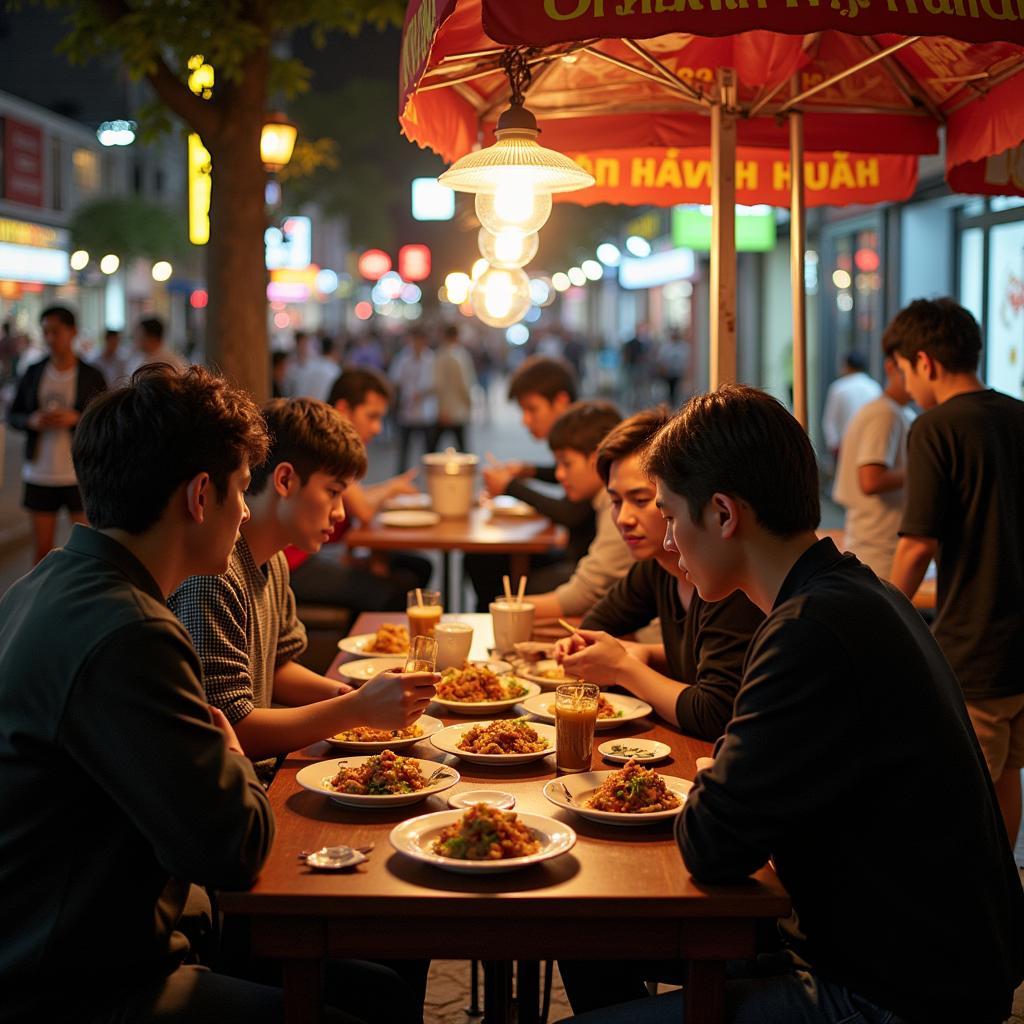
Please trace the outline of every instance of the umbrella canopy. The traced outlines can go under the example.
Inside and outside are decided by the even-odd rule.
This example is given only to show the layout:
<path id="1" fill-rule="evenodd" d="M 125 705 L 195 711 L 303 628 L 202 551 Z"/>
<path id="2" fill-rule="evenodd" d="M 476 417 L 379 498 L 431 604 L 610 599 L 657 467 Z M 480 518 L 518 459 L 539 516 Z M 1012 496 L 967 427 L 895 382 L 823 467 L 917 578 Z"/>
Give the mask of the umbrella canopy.
<path id="1" fill-rule="evenodd" d="M 630 0 L 412 0 L 407 11 L 400 75 L 400 120 L 406 136 L 452 161 L 490 138 L 509 94 L 499 61 L 506 46 L 523 47 L 534 76 L 525 100 L 543 128 L 543 145 L 594 162 L 604 151 L 664 154 L 662 165 L 678 162 L 681 151 L 711 144 L 710 198 L 715 218 L 711 281 L 711 385 L 735 376 L 734 205 L 741 167 L 749 149 L 788 150 L 791 164 L 806 168 L 789 181 L 794 319 L 794 385 L 796 414 L 806 424 L 803 272 L 805 185 L 820 162 L 832 156 L 839 186 L 846 182 L 856 153 L 897 158 L 937 152 L 939 128 L 945 130 L 947 166 L 970 165 L 1017 146 L 1024 137 L 1024 0 L 877 0 Z M 606 184 L 604 200 L 635 201 L 622 186 L 621 165 L 617 185 Z M 664 202 L 689 201 L 684 189 Z M 569 201 L 588 201 L 584 191 Z"/>

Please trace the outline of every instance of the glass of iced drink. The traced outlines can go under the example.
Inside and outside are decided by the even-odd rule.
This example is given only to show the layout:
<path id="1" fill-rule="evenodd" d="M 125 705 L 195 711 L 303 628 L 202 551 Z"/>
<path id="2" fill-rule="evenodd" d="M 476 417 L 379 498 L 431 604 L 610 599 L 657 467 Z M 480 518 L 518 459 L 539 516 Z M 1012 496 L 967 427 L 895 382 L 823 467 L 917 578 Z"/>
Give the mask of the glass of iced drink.
<path id="1" fill-rule="evenodd" d="M 407 593 L 407 610 L 410 638 L 420 635 L 424 635 L 433 637 L 435 628 L 440 619 L 443 612 L 440 591 L 414 590 Z"/>
<path id="2" fill-rule="evenodd" d="M 423 635 L 410 637 L 410 646 L 403 672 L 434 672 L 438 653 L 438 645 L 436 639 Z"/>
<path id="3" fill-rule="evenodd" d="M 599 687 L 588 683 L 560 684 L 556 689 L 555 711 L 556 721 L 556 770 L 561 773 L 578 773 L 590 771 L 592 751 L 598 708 Z"/>
<path id="4" fill-rule="evenodd" d="M 453 621 L 451 622 L 441 622 L 436 625 L 434 635 L 438 645 L 437 670 L 442 671 L 448 668 L 462 668 L 469 656 L 473 635 L 473 626 L 464 622 Z"/>
<path id="5" fill-rule="evenodd" d="M 528 641 L 532 636 L 535 606 L 527 601 L 510 600 L 500 595 L 488 606 L 492 619 L 495 649 L 498 654 L 502 655 L 512 651 L 515 643 Z"/>

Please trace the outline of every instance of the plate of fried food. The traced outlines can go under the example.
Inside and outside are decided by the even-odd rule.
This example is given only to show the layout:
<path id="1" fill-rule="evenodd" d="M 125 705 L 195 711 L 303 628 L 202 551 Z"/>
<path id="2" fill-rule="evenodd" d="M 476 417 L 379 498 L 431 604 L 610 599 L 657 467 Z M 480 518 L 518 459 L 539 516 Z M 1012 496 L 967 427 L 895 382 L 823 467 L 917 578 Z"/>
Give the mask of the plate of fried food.
<path id="1" fill-rule="evenodd" d="M 631 695 L 609 694 L 599 694 L 596 726 L 598 730 L 615 728 L 627 722 L 641 718 L 652 713 L 652 707 L 647 703 Z M 554 694 L 549 693 L 541 693 L 520 701 L 517 708 L 525 713 L 531 714 L 545 722 L 555 722 Z"/>
<path id="2" fill-rule="evenodd" d="M 693 782 L 684 779 L 660 774 L 652 768 L 644 767 L 631 759 L 622 769 L 576 774 L 549 781 L 543 788 L 544 796 L 555 805 L 574 812 L 587 819 L 606 824 L 629 826 L 641 826 L 674 818 L 681 811 Z"/>
<path id="3" fill-rule="evenodd" d="M 479 715 L 510 709 L 516 702 L 541 693 L 538 684 L 518 680 L 512 674 L 500 674 L 493 669 L 505 663 L 469 662 L 462 669 L 450 668 L 443 671 L 431 700 L 451 713 L 463 715 Z"/>
<path id="4" fill-rule="evenodd" d="M 347 653 L 366 657 L 374 655 L 402 655 L 407 653 L 409 648 L 409 633 L 406 624 L 383 623 L 376 632 L 345 637 L 338 641 L 338 648 Z"/>
<path id="5" fill-rule="evenodd" d="M 523 679 L 539 684 L 542 689 L 552 690 L 561 684 L 584 681 L 567 672 L 562 665 L 553 659 L 548 658 L 530 663 L 522 663 L 517 665 L 515 670 L 517 675 Z M 594 684 L 603 689 L 605 684 Z"/>
<path id="6" fill-rule="evenodd" d="M 442 811 L 413 818 L 399 824 L 390 833 L 389 840 L 395 850 L 412 858 L 452 872 L 474 874 L 511 871 L 560 856 L 573 848 L 577 837 L 572 828 L 548 816 L 504 810 L 488 803 L 478 803 L 465 810 Z"/>
<path id="7" fill-rule="evenodd" d="M 404 748 L 430 736 L 443 727 L 443 721 L 424 714 L 417 721 L 402 729 L 378 729 L 366 726 L 356 726 L 327 738 L 327 742 L 341 749 L 359 753 L 375 753 L 389 748 L 393 750 Z"/>
<path id="8" fill-rule="evenodd" d="M 388 748 L 377 754 L 317 762 L 306 766 L 297 772 L 296 780 L 304 789 L 327 796 L 330 800 L 344 806 L 388 808 L 414 804 L 433 794 L 445 791 L 460 782 L 460 775 L 454 768 L 424 759 L 401 756 Z"/>
<path id="9" fill-rule="evenodd" d="M 451 725 L 431 735 L 431 742 L 437 749 L 457 756 L 471 763 L 485 765 L 515 765 L 537 760 L 555 751 L 556 733 L 554 726 L 538 723 L 531 723 L 521 718 L 516 718 Z"/>

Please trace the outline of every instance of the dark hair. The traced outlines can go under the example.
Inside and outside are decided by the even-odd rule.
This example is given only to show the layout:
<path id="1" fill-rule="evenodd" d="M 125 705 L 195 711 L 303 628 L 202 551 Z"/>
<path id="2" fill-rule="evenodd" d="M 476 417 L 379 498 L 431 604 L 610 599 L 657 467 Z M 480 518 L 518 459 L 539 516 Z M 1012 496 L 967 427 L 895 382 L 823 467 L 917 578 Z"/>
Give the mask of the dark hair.
<path id="1" fill-rule="evenodd" d="M 446 339 L 452 339 L 458 342 L 459 334 L 459 328 L 457 324 L 451 323 L 444 327 L 443 336 Z"/>
<path id="2" fill-rule="evenodd" d="M 247 393 L 198 365 L 180 373 L 163 363 L 137 369 L 127 386 L 101 393 L 88 405 L 73 435 L 73 461 L 88 520 L 95 529 L 119 528 L 136 535 L 145 532 L 161 518 L 176 488 L 201 473 L 208 472 L 219 500 L 226 498 L 229 477 L 245 462 L 256 466 L 265 459 L 269 444 L 260 411 Z"/>
<path id="3" fill-rule="evenodd" d="M 144 335 L 160 340 L 164 338 L 164 326 L 161 320 L 154 317 L 140 319 L 138 326 Z"/>
<path id="4" fill-rule="evenodd" d="M 645 453 L 646 470 L 687 501 L 693 523 L 698 523 L 712 495 L 718 491 L 738 498 L 750 505 L 761 527 L 783 539 L 817 528 L 821 519 L 817 462 L 807 433 L 779 401 L 762 391 L 745 385 L 726 385 L 715 391 L 694 397 L 654 436 Z"/>
<path id="5" fill-rule="evenodd" d="M 571 449 L 587 455 L 595 450 L 606 436 L 622 419 L 620 412 L 612 403 L 602 400 L 591 400 L 574 403 L 555 421 L 548 438 L 549 447 L 553 452 L 564 449 Z"/>
<path id="6" fill-rule="evenodd" d="M 288 353 L 281 350 L 274 350 L 271 354 L 271 366 L 275 369 L 286 362 L 288 358 Z"/>
<path id="7" fill-rule="evenodd" d="M 846 354 L 844 361 L 846 366 L 853 370 L 860 372 L 865 372 L 868 367 L 867 359 L 860 353 L 855 351 L 851 351 Z"/>
<path id="8" fill-rule="evenodd" d="M 551 403 L 560 392 L 565 392 L 571 401 L 575 401 L 578 394 L 578 383 L 575 371 L 569 363 L 562 359 L 543 356 L 534 356 L 525 360 L 510 378 L 508 388 L 508 400 L 517 401 L 530 394 L 538 394 Z"/>
<path id="9" fill-rule="evenodd" d="M 121 332 L 120 330 L 111 328 L 107 328 L 105 331 L 105 338 L 108 339 L 115 336 L 120 338 Z"/>
<path id="10" fill-rule="evenodd" d="M 365 402 L 368 393 L 377 393 L 390 402 L 392 395 L 390 384 L 379 372 L 369 368 L 349 368 L 344 370 L 334 382 L 329 395 L 328 401 L 331 406 L 342 400 L 346 401 L 350 409 L 354 409 Z"/>
<path id="11" fill-rule="evenodd" d="M 653 437 L 669 420 L 671 415 L 667 407 L 663 405 L 641 411 L 622 421 L 609 432 L 597 448 L 596 470 L 607 487 L 609 480 L 612 464 L 616 461 L 633 455 L 643 449 Z"/>
<path id="12" fill-rule="evenodd" d="M 916 299 L 895 316 L 884 332 L 883 341 L 886 350 L 913 362 L 918 352 L 922 351 L 953 373 L 976 371 L 982 347 L 981 333 L 978 323 L 969 311 L 948 297 L 935 300 Z"/>
<path id="13" fill-rule="evenodd" d="M 56 305 L 45 308 L 40 315 L 40 323 L 48 317 L 52 317 L 58 320 L 64 325 L 72 329 L 76 328 L 76 318 L 74 312 L 65 306 Z"/>
<path id="14" fill-rule="evenodd" d="M 249 492 L 254 495 L 261 494 L 276 465 L 287 462 L 293 466 L 305 485 L 313 473 L 322 471 L 340 480 L 360 479 L 367 470 L 366 451 L 355 430 L 336 409 L 324 402 L 308 398 L 272 399 L 263 406 L 263 417 L 270 440 L 270 449 L 265 461 L 253 469 Z"/>
<path id="15" fill-rule="evenodd" d="M 334 342 L 333 338 L 325 334 L 320 337 L 320 344 L 321 354 L 324 356 L 329 356 L 332 352 L 334 348 Z"/>

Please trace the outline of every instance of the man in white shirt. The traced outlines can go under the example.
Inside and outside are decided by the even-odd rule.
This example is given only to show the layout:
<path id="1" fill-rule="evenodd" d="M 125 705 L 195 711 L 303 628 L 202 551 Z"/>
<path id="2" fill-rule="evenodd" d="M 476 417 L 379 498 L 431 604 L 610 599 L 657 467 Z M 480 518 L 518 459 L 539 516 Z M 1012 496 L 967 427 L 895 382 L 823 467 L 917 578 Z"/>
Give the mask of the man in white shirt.
<path id="1" fill-rule="evenodd" d="M 467 451 L 465 428 L 470 421 L 472 413 L 472 390 L 476 383 L 476 376 L 471 356 L 459 340 L 458 326 L 452 324 L 445 328 L 440 348 L 435 361 L 435 374 L 438 411 L 438 420 L 427 445 L 429 450 L 437 450 L 446 432 L 451 432 L 458 450 Z"/>
<path id="2" fill-rule="evenodd" d="M 136 353 L 128 362 L 126 373 L 129 377 L 141 366 L 150 364 L 165 363 L 180 371 L 187 369 L 188 363 L 181 355 L 166 345 L 164 338 L 164 323 L 155 317 L 141 319 L 136 327 L 134 334 Z"/>
<path id="3" fill-rule="evenodd" d="M 880 396 L 862 406 L 850 420 L 840 446 L 832 498 L 846 509 L 844 545 L 881 578 L 889 579 L 898 539 L 898 532 L 903 511 L 907 437 L 913 416 L 909 408 L 910 396 L 892 350 L 887 347 L 885 355 L 886 388 Z"/>
<path id="4" fill-rule="evenodd" d="M 127 359 L 120 354 L 121 332 L 113 329 L 106 329 L 102 351 L 91 358 L 90 362 L 102 372 L 107 383 L 109 389 L 126 383 Z"/>
<path id="5" fill-rule="evenodd" d="M 837 456 L 843 436 L 851 419 L 861 406 L 878 397 L 882 390 L 878 383 L 866 373 L 866 361 L 859 353 L 851 352 L 846 356 L 842 373 L 828 388 L 825 399 L 822 424 L 825 442 L 833 458 Z"/>
<path id="6" fill-rule="evenodd" d="M 334 382 L 341 373 L 339 365 L 332 359 L 317 350 L 317 340 L 304 331 L 298 331 L 295 335 L 295 352 L 285 375 L 285 390 L 288 397 L 296 398 L 300 397 L 313 398 L 319 401 L 326 401 Z"/>
<path id="7" fill-rule="evenodd" d="M 11 427 L 27 433 L 26 448 L 22 475 L 25 486 L 23 504 L 31 516 L 34 541 L 34 563 L 38 563 L 53 547 L 57 516 L 61 508 L 66 508 L 73 523 L 86 522 L 71 453 L 73 431 L 89 401 L 106 388 L 102 371 L 77 359 L 73 347 L 76 335 L 76 319 L 71 310 L 59 305 L 44 310 L 40 320 L 43 337 L 49 351 L 48 356 L 30 366 L 21 378 L 8 417 Z"/>
<path id="8" fill-rule="evenodd" d="M 425 447 L 429 450 L 433 427 L 437 419 L 437 407 L 434 353 L 430 349 L 426 333 L 422 328 L 414 327 L 409 331 L 407 343 L 397 355 L 390 369 L 390 377 L 398 392 L 397 417 L 399 428 L 399 449 L 398 472 L 404 472 L 407 467 L 409 441 L 414 433 L 423 434 Z"/>

